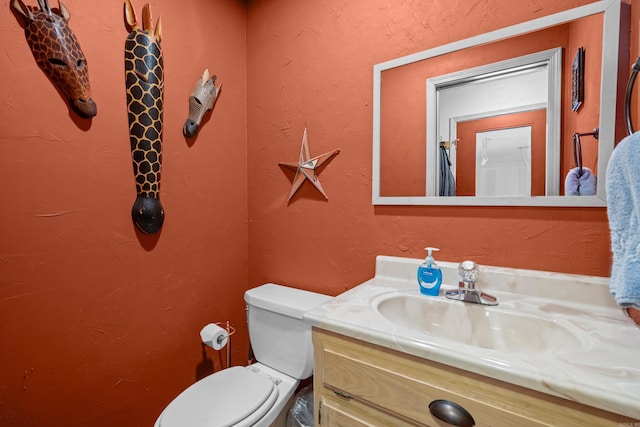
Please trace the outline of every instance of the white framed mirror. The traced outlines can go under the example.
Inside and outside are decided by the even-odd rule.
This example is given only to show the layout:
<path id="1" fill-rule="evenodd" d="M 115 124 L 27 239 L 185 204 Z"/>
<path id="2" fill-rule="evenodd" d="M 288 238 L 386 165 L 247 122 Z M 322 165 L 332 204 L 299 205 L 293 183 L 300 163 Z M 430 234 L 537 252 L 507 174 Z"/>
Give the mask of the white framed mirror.
<path id="1" fill-rule="evenodd" d="M 604 0 L 374 65 L 373 170 L 373 205 L 597 206 L 606 206 L 605 181 L 606 167 L 615 143 L 616 99 L 618 80 L 621 0 Z M 479 180 L 478 173 L 485 173 L 475 167 L 477 157 L 476 136 L 488 129 L 477 128 L 479 120 L 492 117 L 535 123 L 529 155 L 530 167 L 529 190 L 515 194 L 510 191 L 503 193 L 492 190 L 464 190 L 469 186 L 464 182 Z M 591 152 L 592 163 L 585 163 L 598 177 L 596 195 L 564 196 L 563 186 L 565 175 L 571 168 L 571 135 L 595 130 L 599 129 L 599 138 L 582 137 L 583 152 Z M 597 80 L 596 90 L 591 89 L 577 112 L 571 110 L 572 62 L 576 51 L 586 45 L 587 68 L 584 79 Z M 520 81 L 519 86 L 528 87 L 539 79 L 546 84 L 546 89 L 535 89 L 540 98 L 516 94 L 514 103 L 498 95 L 500 91 L 514 94 L 507 80 Z M 461 191 L 454 196 L 440 195 L 447 183 L 442 166 L 450 163 L 452 181 Z M 462 123 L 476 125 L 475 132 L 461 138 Z M 590 40 L 571 39 L 571 34 L 583 32 L 589 27 Z M 454 112 L 449 111 L 447 96 L 464 107 Z M 541 112 L 537 119 L 522 119 L 519 113 Z M 494 101 L 481 108 L 470 108 L 480 100 Z M 476 92 L 466 92 L 470 86 L 485 87 Z M 488 154 L 497 145 L 487 142 Z M 444 146 L 449 162 L 441 155 Z M 518 128 L 513 124 L 502 128 Z M 581 25 L 584 31 L 575 31 Z"/>

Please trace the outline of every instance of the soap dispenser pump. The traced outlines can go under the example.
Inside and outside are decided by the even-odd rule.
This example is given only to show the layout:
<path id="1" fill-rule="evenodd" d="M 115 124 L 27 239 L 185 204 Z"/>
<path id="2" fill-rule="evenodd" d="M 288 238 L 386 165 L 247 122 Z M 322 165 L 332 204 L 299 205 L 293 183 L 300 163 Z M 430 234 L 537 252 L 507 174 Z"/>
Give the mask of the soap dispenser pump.
<path id="1" fill-rule="evenodd" d="M 419 267 L 417 273 L 417 278 L 420 288 L 420 292 L 425 295 L 435 296 L 439 295 L 439 292 L 442 281 L 442 272 L 439 266 L 436 264 L 432 254 L 433 251 L 439 251 L 439 248 L 428 247 L 424 249 L 427 250 L 428 254 L 423 263 Z"/>

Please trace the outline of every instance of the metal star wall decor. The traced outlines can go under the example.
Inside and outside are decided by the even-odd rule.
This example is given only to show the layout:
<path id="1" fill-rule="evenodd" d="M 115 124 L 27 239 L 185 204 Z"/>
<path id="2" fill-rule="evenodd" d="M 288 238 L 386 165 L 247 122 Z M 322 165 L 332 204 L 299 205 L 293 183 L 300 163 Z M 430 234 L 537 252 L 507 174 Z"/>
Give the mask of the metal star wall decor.
<path id="1" fill-rule="evenodd" d="M 287 201 L 290 201 L 293 196 L 302 185 L 307 178 L 321 194 L 327 199 L 328 198 L 319 180 L 316 170 L 331 158 L 339 153 L 340 149 L 325 153 L 319 156 L 311 158 L 307 137 L 307 130 L 305 126 L 299 159 L 298 163 L 279 162 L 279 165 L 296 171 L 291 190 L 288 197 Z"/>

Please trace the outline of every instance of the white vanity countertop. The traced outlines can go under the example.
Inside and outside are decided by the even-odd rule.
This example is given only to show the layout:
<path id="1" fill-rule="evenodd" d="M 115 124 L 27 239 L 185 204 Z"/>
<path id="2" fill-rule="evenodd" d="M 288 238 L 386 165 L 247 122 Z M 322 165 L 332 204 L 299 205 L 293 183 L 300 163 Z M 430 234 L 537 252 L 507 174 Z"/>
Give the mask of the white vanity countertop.
<path id="1" fill-rule="evenodd" d="M 542 317 L 555 324 L 564 325 L 576 335 L 576 346 L 552 347 L 536 351 L 513 351 L 478 347 L 427 334 L 421 330 L 397 324 L 384 317 L 375 307 L 377 300 L 395 295 L 419 295 L 416 272 L 422 260 L 396 257 L 379 256 L 376 260 L 376 274 L 374 278 L 363 283 L 305 314 L 305 320 L 312 325 L 330 331 L 521 386 L 568 399 L 640 420 L 640 329 L 618 308 L 609 292 L 608 278 L 495 267 L 480 266 L 480 289 L 498 298 L 499 305 L 495 307 L 477 306 L 474 310 L 514 310 L 526 316 Z M 445 290 L 458 288 L 457 263 L 437 261 L 443 272 L 443 284 L 438 297 L 418 296 L 422 298 L 444 298 Z M 510 330 L 517 335 L 534 333 L 524 330 Z M 454 304 L 468 304 L 459 301 L 447 301 Z"/>

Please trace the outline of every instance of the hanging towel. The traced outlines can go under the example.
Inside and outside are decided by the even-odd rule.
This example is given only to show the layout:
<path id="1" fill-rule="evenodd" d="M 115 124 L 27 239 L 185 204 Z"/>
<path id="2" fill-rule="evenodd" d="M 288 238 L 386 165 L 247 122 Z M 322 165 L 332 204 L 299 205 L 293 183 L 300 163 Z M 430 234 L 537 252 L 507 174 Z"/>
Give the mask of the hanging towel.
<path id="1" fill-rule="evenodd" d="M 613 254 L 613 259 L 610 283 L 610 289 L 615 298 L 618 305 L 622 307 L 634 307 L 640 309 L 640 133 L 635 133 L 622 140 L 614 150 L 609 162 L 606 175 L 607 209 L 611 234 L 611 246 Z"/>
<path id="2" fill-rule="evenodd" d="M 582 170 L 582 175 L 580 175 L 580 168 L 577 167 L 570 170 L 565 179 L 565 194 L 568 196 L 592 196 L 596 195 L 597 187 L 597 178 L 589 168 L 583 167 Z"/>
<path id="3" fill-rule="evenodd" d="M 456 196 L 456 186 L 455 179 L 452 172 L 450 167 L 451 163 L 445 148 L 446 147 L 440 146 L 440 153 L 439 194 L 441 196 Z"/>

